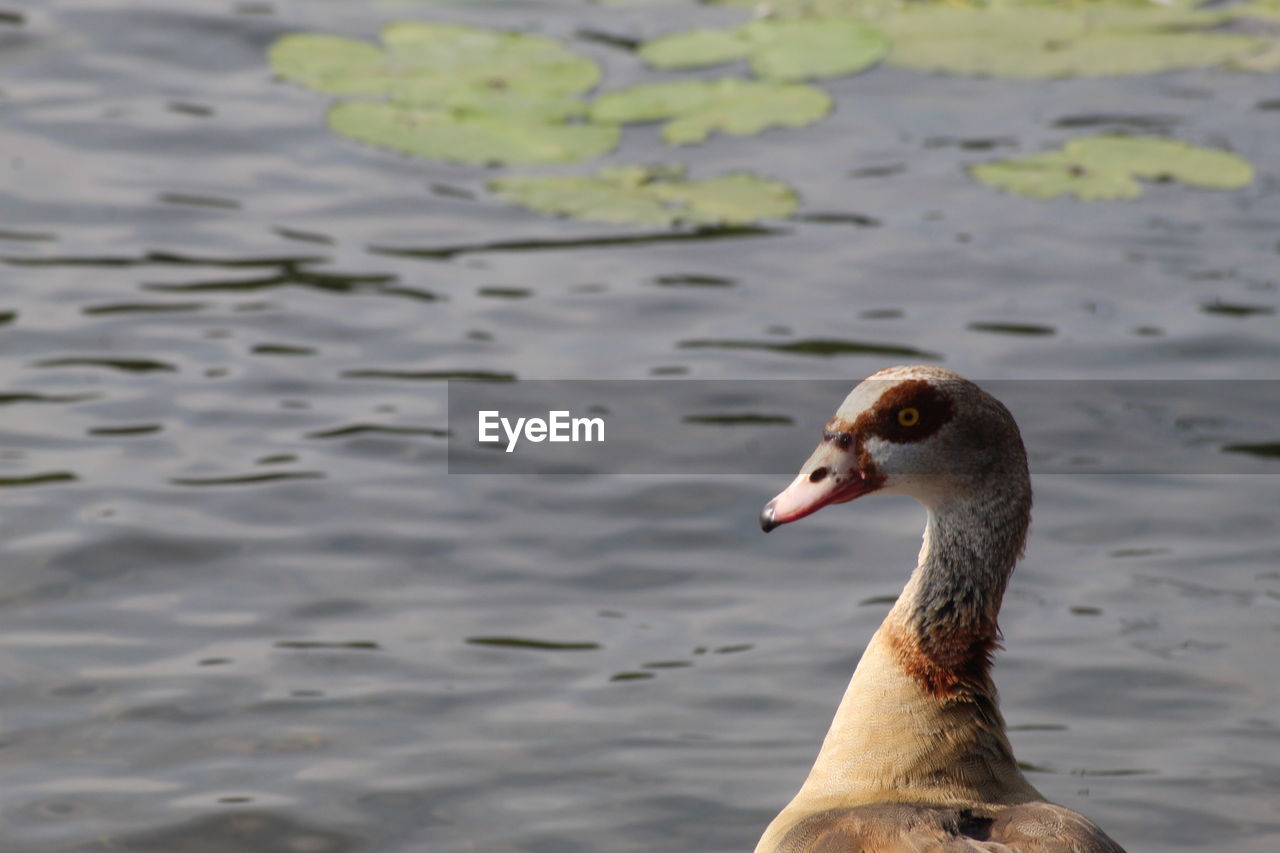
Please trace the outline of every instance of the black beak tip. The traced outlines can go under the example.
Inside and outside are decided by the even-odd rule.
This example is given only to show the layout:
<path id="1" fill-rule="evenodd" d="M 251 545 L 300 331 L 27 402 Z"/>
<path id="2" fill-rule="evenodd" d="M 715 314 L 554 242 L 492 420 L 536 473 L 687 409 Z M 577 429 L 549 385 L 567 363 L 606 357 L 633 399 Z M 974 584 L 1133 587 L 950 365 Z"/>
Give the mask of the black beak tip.
<path id="1" fill-rule="evenodd" d="M 774 503 L 770 502 L 763 510 L 759 519 L 761 528 L 763 532 L 767 533 L 781 525 L 775 519 Z"/>

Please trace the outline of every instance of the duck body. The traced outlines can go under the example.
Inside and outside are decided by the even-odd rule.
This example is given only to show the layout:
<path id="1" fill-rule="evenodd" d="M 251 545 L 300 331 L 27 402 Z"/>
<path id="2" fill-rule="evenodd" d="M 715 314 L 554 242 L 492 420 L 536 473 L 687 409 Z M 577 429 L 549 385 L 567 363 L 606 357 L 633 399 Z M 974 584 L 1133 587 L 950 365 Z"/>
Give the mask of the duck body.
<path id="1" fill-rule="evenodd" d="M 913 495 L 928 509 L 928 520 L 919 559 L 901 595 L 869 643 L 845 693 L 811 772 L 796 796 L 769 825 L 755 853 L 949 853 L 953 851 L 1001 851 L 1005 853 L 1123 853 L 1120 847 L 1085 817 L 1049 802 L 1022 776 L 1008 741 L 989 667 L 1000 638 L 997 615 L 1010 574 L 1023 549 L 1030 517 L 1031 493 L 1025 451 L 1014 420 L 1003 405 L 957 374 L 935 367 L 899 367 L 879 372 L 857 386 L 825 428 L 823 440 L 791 485 L 768 504 L 760 520 L 766 532 L 828 506 L 878 491 Z"/>

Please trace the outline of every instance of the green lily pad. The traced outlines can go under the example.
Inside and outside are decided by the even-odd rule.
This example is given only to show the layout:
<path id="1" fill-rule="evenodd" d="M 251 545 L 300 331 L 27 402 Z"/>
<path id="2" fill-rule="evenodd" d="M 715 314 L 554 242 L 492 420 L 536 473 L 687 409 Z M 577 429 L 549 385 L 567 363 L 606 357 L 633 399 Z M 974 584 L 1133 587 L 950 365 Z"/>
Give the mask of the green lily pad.
<path id="1" fill-rule="evenodd" d="M 766 3 L 756 0 L 711 0 L 712 4 L 756 10 L 766 7 L 771 18 L 785 20 L 805 18 L 825 18 L 858 17 L 873 20 L 892 12 L 898 5 L 897 0 L 770 0 Z"/>
<path id="2" fill-rule="evenodd" d="M 1234 70 L 1260 72 L 1267 72 L 1280 70 L 1280 38 L 1270 43 L 1269 47 L 1261 52 L 1231 61 L 1228 66 Z"/>
<path id="3" fill-rule="evenodd" d="M 1085 4 L 1075 8 L 1034 7 L 1019 5 L 982 9 L 928 4 L 910 5 L 878 22 L 891 39 L 894 47 L 887 61 L 901 67 L 965 74 L 1029 78 L 1142 74 L 1185 68 L 1216 66 L 1261 51 L 1267 42 L 1253 37 L 1208 31 L 1224 16 L 1183 7 L 1155 8 L 1121 4 Z"/>
<path id="4" fill-rule="evenodd" d="M 610 125 L 553 123 L 518 115 L 421 108 L 386 103 L 353 101 L 338 104 L 329 112 L 329 124 L 334 131 L 360 141 L 419 157 L 480 165 L 499 163 L 532 164 L 568 162 L 592 158 L 608 152 L 618 143 L 620 129 Z"/>
<path id="5" fill-rule="evenodd" d="M 1046 199 L 1070 194 L 1083 201 L 1138 198 L 1143 191 L 1137 179 L 1173 180 L 1195 187 L 1217 189 L 1237 189 L 1251 183 L 1255 174 L 1248 161 L 1227 152 L 1160 138 L 1117 136 L 1098 136 L 1073 140 L 1061 150 L 1025 158 L 981 164 L 971 167 L 970 172 L 980 182 L 1013 193 Z"/>
<path id="6" fill-rule="evenodd" d="M 1059 152 L 1021 159 L 976 165 L 969 172 L 980 182 L 1012 193 L 1044 199 L 1049 199 L 1064 195 L 1073 195 L 1081 201 L 1111 200 L 1137 198 L 1142 192 L 1140 184 L 1126 172 L 1086 167 Z"/>
<path id="7" fill-rule="evenodd" d="M 531 96 L 550 101 L 587 92 L 600 81 L 600 69 L 591 59 L 575 54 L 558 41 L 542 37 L 439 23 L 401 22 L 388 25 L 382 32 L 383 48 L 358 40 L 323 34 L 291 34 L 278 39 L 269 49 L 268 60 L 280 77 L 331 95 L 381 96 L 416 105 L 469 106 L 488 97 Z"/>
<path id="8" fill-rule="evenodd" d="M 550 163 L 586 159 L 607 152 L 618 143 L 619 130 L 605 126 L 562 123 L 567 119 L 586 114 L 587 106 L 578 96 L 595 86 L 601 75 L 595 63 L 551 39 L 448 24 L 403 22 L 390 24 L 382 32 L 383 48 L 358 40 L 323 34 L 293 34 L 280 38 L 269 48 L 269 62 L 281 77 L 331 95 L 386 98 L 385 102 L 359 101 L 339 104 L 330 111 L 329 122 L 333 130 L 355 139 L 421 157 L 469 163 Z"/>
<path id="9" fill-rule="evenodd" d="M 769 15 L 775 20 L 822 22 L 856 17 L 887 33 L 893 46 L 887 61 L 900 67 L 963 74 L 1032 78 L 1136 74 L 1237 63 L 1268 48 L 1269 40 L 1214 30 L 1223 21 L 1239 17 L 1270 18 L 1280 13 L 1280 0 L 1256 0 L 1246 5 L 1204 7 L 1202 0 L 1074 0 L 1070 3 L 1036 0 L 951 0 L 944 2 L 885 0 L 768 0 Z M 718 4 L 759 8 L 759 0 L 712 0 Z M 1253 70 L 1271 70 L 1266 58 L 1260 58 Z"/>
<path id="10" fill-rule="evenodd" d="M 739 34 L 740 28 L 732 30 L 701 28 L 671 34 L 648 41 L 640 46 L 638 53 L 651 66 L 662 69 L 673 70 L 712 66 L 749 57 L 754 49 L 751 42 Z"/>
<path id="11" fill-rule="evenodd" d="M 709 0 L 712 4 L 748 9 L 756 11 L 766 8 L 769 17 L 779 19 L 856 17 L 871 21 L 881 20 L 909 7 L 924 7 L 929 6 L 974 11 L 1021 9 L 1042 9 L 1066 6 L 1078 11 L 1100 7 L 1115 9 L 1127 8 L 1139 11 L 1162 11 L 1172 9 L 1191 9 L 1204 4 L 1206 0 L 1073 0 L 1069 5 L 1056 0 L 910 0 L 905 3 L 901 0 L 766 0 Z M 1261 3 L 1270 3 L 1276 0 L 1257 0 Z"/>
<path id="12" fill-rule="evenodd" d="M 709 66 L 750 56 L 753 71 L 763 80 L 787 82 L 844 76 L 856 73 L 880 61 L 888 51 L 888 42 L 883 33 L 864 22 L 852 19 L 816 20 L 768 20 L 755 21 L 731 30 L 698 29 L 669 35 L 646 43 L 638 52 L 648 63 L 661 69 L 679 69 Z"/>
<path id="13" fill-rule="evenodd" d="M 741 172 L 698 181 L 684 181 L 682 168 L 622 167 L 598 171 L 593 177 L 520 176 L 495 179 L 488 185 L 498 196 L 532 210 L 586 220 L 624 224 L 667 226 L 683 223 L 702 225 L 745 225 L 763 218 L 782 218 L 792 215 L 798 202 L 795 193 L 784 184 Z"/>
<path id="14" fill-rule="evenodd" d="M 1228 190 L 1241 188 L 1252 182 L 1255 171 L 1247 161 L 1229 152 L 1196 146 L 1170 139 L 1121 136 L 1098 136 L 1073 140 L 1063 148 L 1066 155 L 1097 166 L 1128 170 L 1139 178 L 1177 181 L 1195 187 Z"/>
<path id="15" fill-rule="evenodd" d="M 1267 20 L 1280 20 L 1280 0 L 1256 0 L 1252 2 L 1231 7 L 1228 12 L 1236 17 L 1257 18 Z"/>
<path id="16" fill-rule="evenodd" d="M 275 41 L 268 50 L 267 58 L 274 71 L 283 78 L 329 94 L 337 95 L 382 93 L 390 88 L 391 76 L 390 69 L 385 67 L 385 54 L 376 46 L 367 42 L 333 35 L 304 33 L 286 35 Z"/>
<path id="17" fill-rule="evenodd" d="M 593 121 L 609 124 L 670 120 L 663 129 L 663 138 L 672 145 L 703 142 L 714 130 L 736 135 L 751 135 L 776 126 L 800 127 L 826 116 L 831 107 L 831 98 L 820 90 L 806 85 L 755 82 L 732 78 L 714 81 L 695 80 L 643 85 L 602 95 L 592 104 L 590 114 Z"/>

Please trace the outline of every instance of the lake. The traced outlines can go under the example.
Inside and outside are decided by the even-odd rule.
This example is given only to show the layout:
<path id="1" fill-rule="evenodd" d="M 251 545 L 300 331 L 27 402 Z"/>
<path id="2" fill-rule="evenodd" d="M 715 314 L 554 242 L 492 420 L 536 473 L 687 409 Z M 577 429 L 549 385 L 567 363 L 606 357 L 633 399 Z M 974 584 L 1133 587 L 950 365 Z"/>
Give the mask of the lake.
<path id="1" fill-rule="evenodd" d="M 305 30 L 372 39 L 389 20 L 436 20 L 554 35 L 602 64 L 605 89 L 660 78 L 620 42 L 745 19 L 741 12 L 683 3 L 144 0 L 8 0 L 0 30 L 0 206 L 0 774 L 1 848 L 18 851 L 571 853 L 747 851 L 804 778 L 854 663 L 914 564 L 924 513 L 904 498 L 865 499 L 763 537 L 756 517 L 792 474 L 756 467 L 617 474 L 449 474 L 448 377 L 513 375 L 523 380 L 817 380 L 840 389 L 915 352 L 1016 398 L 1021 388 L 1037 498 L 1029 548 L 1006 597 L 996 678 L 1015 748 L 1031 782 L 1052 799 L 1085 813 L 1131 851 L 1280 849 L 1280 528 L 1276 453 L 1223 451 L 1280 442 L 1280 89 L 1276 76 L 1207 69 L 1118 78 L 1010 82 L 882 68 L 823 84 L 836 109 L 817 125 L 672 149 L 653 125 L 629 128 L 604 165 L 681 161 L 696 175 L 747 170 L 789 182 L 802 198 L 798 216 L 737 230 L 654 229 L 575 222 L 528 212 L 492 197 L 485 182 L 507 170 L 414 160 L 346 140 L 324 129 L 325 98 L 275 79 L 263 56 L 277 36 Z M 1083 133 L 1155 133 L 1236 152 L 1257 168 L 1254 183 L 1232 193 L 1150 183 L 1140 200 L 1091 203 L 1014 197 L 977 184 L 967 166 L 1054 147 Z M 791 408 L 766 393 L 750 411 L 787 417 L 800 438 L 772 423 L 701 425 L 801 466 L 842 393 Z M 1067 379 L 1069 426 L 1033 402 Z M 1098 391 L 1119 379 L 1145 390 L 1141 408 Z M 1140 459 L 1148 434 L 1172 450 L 1150 465 Z M 1222 406 L 1208 390 L 1229 379 L 1239 392 Z"/>

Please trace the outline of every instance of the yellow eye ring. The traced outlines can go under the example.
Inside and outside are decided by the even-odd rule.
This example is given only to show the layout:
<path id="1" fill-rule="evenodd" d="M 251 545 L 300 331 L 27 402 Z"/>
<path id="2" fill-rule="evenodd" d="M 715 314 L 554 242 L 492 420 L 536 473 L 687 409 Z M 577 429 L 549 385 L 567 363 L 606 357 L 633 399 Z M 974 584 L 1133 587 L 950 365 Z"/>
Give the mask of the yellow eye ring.
<path id="1" fill-rule="evenodd" d="M 920 413 L 915 407 L 908 407 L 899 410 L 897 414 L 897 419 L 900 426 L 907 427 L 911 427 L 916 425 L 920 419 Z"/>

